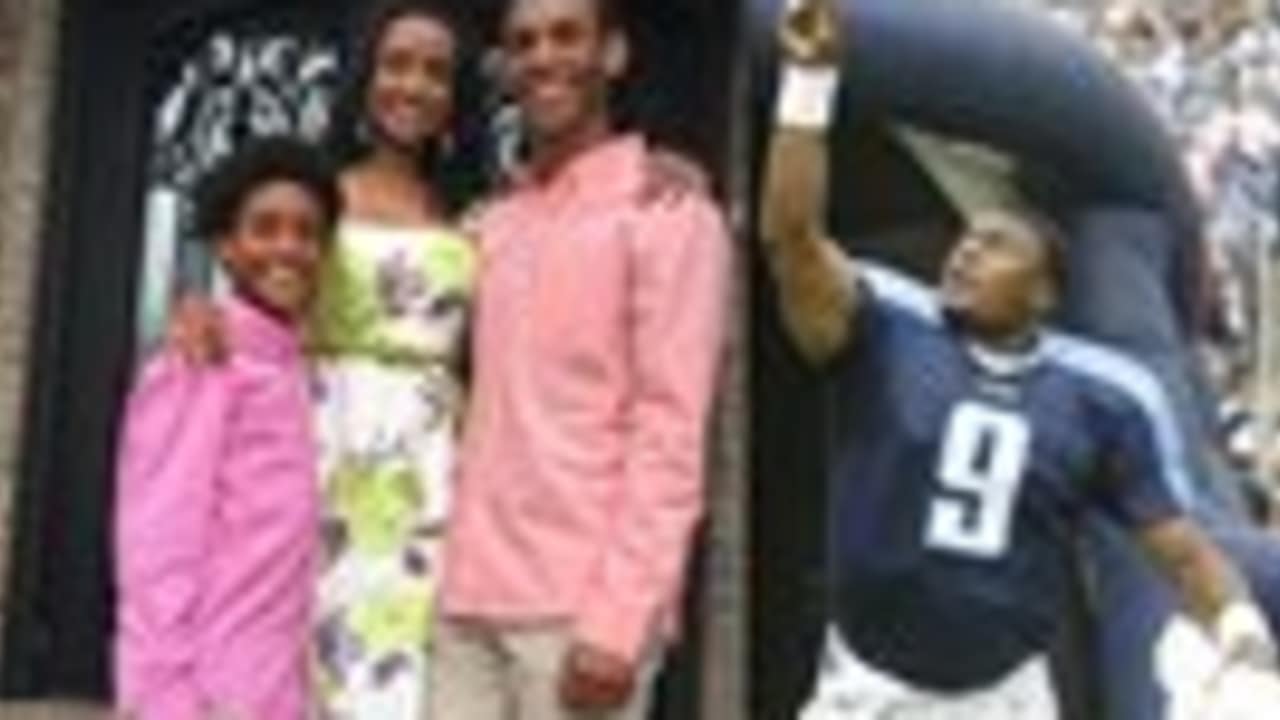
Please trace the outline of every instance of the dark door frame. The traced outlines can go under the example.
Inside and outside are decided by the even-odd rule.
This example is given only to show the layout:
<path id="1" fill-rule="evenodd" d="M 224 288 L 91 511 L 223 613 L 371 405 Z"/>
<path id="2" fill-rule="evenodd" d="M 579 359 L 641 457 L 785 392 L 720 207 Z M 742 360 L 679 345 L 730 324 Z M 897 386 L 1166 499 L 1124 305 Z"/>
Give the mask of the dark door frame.
<path id="1" fill-rule="evenodd" d="M 142 94 L 114 82 L 141 66 L 147 39 L 134 7 L 110 12 L 99 2 L 71 0 L 63 7 L 56 96 L 49 154 L 50 180 L 44 201 L 42 243 L 32 331 L 23 443 L 14 501 L 14 538 L 0 684 L 4 695 L 20 697 L 98 697 L 106 692 L 105 648 L 99 647 L 110 618 L 105 617 L 107 583 L 109 483 L 101 470 L 109 464 L 113 415 L 128 367 L 132 288 L 137 255 L 141 213 L 140 177 L 123 170 L 137 164 L 146 125 Z M 88 611 L 61 617 L 72 604 Z M 95 228 L 112 228 L 112 237 L 103 237 Z M 111 107 L 112 113 L 93 113 L 94 107 Z"/>

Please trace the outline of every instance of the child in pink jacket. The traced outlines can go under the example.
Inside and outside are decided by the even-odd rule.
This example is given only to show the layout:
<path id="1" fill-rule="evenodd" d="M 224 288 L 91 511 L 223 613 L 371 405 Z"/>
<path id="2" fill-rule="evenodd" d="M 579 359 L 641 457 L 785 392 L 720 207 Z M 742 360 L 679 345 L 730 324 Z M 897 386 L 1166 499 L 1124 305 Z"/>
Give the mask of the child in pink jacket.
<path id="1" fill-rule="evenodd" d="M 119 600 L 115 649 L 118 709 L 126 716 L 140 720 L 299 720 L 305 714 L 305 642 L 318 532 L 317 485 L 306 368 L 299 335 L 340 203 L 334 181 L 309 147 L 289 139 L 261 140 L 218 167 L 201 196 L 197 222 L 201 236 L 210 239 L 235 291 L 223 307 L 228 343 L 226 363 L 199 366 L 167 352 L 150 359 L 142 369 L 127 402 L 119 457 L 115 539 Z"/>

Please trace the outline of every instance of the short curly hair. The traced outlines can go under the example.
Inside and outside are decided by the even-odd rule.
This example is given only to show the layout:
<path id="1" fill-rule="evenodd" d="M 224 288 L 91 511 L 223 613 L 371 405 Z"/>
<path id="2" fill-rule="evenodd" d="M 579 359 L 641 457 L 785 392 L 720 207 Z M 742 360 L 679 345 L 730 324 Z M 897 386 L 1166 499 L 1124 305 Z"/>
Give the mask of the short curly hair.
<path id="1" fill-rule="evenodd" d="M 329 238 L 342 210 L 342 200 L 333 169 L 319 149 L 306 142 L 286 136 L 274 136 L 252 140 L 219 162 L 202 181 L 196 192 L 195 229 L 198 236 L 206 242 L 213 243 L 228 235 L 235 227 L 246 200 L 255 190 L 268 183 L 286 181 L 298 184 L 312 196 L 321 210 L 323 218 L 323 238 Z"/>

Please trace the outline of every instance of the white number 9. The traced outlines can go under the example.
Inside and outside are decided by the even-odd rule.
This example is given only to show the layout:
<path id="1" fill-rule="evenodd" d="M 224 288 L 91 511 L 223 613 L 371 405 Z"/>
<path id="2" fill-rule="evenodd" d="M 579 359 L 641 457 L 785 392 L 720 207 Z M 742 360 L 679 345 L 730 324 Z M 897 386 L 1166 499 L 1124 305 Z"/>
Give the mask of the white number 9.
<path id="1" fill-rule="evenodd" d="M 953 409 L 943 434 L 937 476 L 941 486 L 931 501 L 925 529 L 925 543 L 929 548 L 981 559 L 994 559 L 1003 555 L 1008 546 L 1012 520 L 1029 455 L 1031 436 L 1030 427 L 1022 416 L 1008 411 L 972 402 L 962 402 Z"/>

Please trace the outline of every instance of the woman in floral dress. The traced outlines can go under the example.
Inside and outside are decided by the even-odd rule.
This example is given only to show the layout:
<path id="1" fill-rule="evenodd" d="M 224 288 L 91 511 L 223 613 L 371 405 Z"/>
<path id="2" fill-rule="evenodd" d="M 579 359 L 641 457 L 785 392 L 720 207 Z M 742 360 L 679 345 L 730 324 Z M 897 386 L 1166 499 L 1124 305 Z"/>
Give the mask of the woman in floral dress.
<path id="1" fill-rule="evenodd" d="M 456 139 L 457 89 L 462 50 L 456 26 L 437 4 L 398 1 L 375 11 L 356 57 L 350 96 L 337 114 L 332 145 L 345 160 L 340 178 L 347 209 L 324 277 L 311 330 L 324 509 L 322 524 L 325 552 L 319 575 L 313 641 L 315 691 L 320 717 L 344 720 L 420 720 L 425 712 L 429 642 L 443 522 L 448 507 L 456 428 L 463 397 L 459 374 L 467 310 L 477 270 L 472 243 L 446 224 L 452 199 L 444 190 L 450 175 L 442 150 Z"/>

